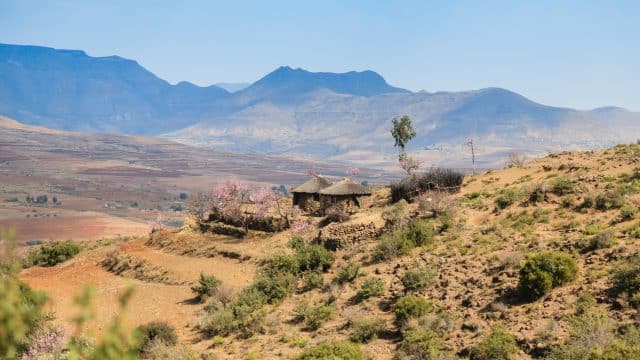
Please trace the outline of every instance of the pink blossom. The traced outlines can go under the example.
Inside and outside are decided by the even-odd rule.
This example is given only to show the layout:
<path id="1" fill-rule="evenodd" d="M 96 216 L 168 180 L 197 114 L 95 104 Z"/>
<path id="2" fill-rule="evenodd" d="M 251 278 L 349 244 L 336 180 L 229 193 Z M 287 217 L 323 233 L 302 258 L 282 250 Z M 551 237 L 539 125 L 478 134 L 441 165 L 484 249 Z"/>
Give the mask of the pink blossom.
<path id="1" fill-rule="evenodd" d="M 21 355 L 21 360 L 33 360 L 41 356 L 52 352 L 62 345 L 62 341 L 64 336 L 64 330 L 61 328 L 53 328 L 39 333 L 32 342 L 29 348 Z"/>
<path id="2" fill-rule="evenodd" d="M 422 164 L 422 162 L 411 157 L 407 155 L 405 155 L 399 159 L 399 166 L 405 171 L 409 174 L 418 169 Z"/>
<path id="3" fill-rule="evenodd" d="M 250 199 L 252 203 L 255 216 L 262 218 L 268 216 L 273 207 L 277 205 L 276 203 L 280 197 L 278 193 L 272 189 L 267 187 L 263 187 L 254 192 L 250 195 Z"/>
<path id="4" fill-rule="evenodd" d="M 165 220 L 161 214 L 157 214 L 159 215 L 151 222 L 150 227 L 151 225 L 151 232 L 165 228 L 164 220 L 165 222 Z"/>
<path id="5" fill-rule="evenodd" d="M 296 220 L 291 223 L 290 229 L 291 233 L 296 234 L 303 234 L 308 233 L 314 230 L 314 228 L 313 224 L 307 221 L 301 220 Z"/>
<path id="6" fill-rule="evenodd" d="M 356 167 L 348 167 L 345 172 L 348 176 L 352 176 L 353 177 L 358 175 L 360 170 Z"/>

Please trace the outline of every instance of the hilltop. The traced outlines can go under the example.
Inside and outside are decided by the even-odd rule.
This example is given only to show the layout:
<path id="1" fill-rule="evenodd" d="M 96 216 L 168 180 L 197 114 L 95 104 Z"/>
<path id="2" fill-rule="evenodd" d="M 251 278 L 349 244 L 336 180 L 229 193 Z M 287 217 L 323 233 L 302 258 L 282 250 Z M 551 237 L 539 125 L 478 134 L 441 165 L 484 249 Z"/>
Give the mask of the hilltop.
<path id="1" fill-rule="evenodd" d="M 173 85 L 161 79 L 135 61 L 116 56 L 92 57 L 81 51 L 1 44 L 0 53 L 0 114 L 19 119 L 29 124 L 65 130 L 156 135 L 184 143 L 218 150 L 292 155 L 321 160 L 351 162 L 370 167 L 388 167 L 396 165 L 393 144 L 387 141 L 390 118 L 409 114 L 418 133 L 411 149 L 430 165 L 469 167 L 469 154 L 461 144 L 468 138 L 476 139 L 479 165 L 486 168 L 501 166 L 502 159 L 510 152 L 524 152 L 538 157 L 548 151 L 597 148 L 636 140 L 640 135 L 640 114 L 609 106 L 585 111 L 540 104 L 510 90 L 495 87 L 459 92 L 413 92 L 390 85 L 380 74 L 370 70 L 341 73 L 317 72 L 286 66 L 279 67 L 247 87 L 231 93 L 218 86 L 202 87 L 186 82 Z M 439 151 L 423 150 L 428 146 Z"/>
<path id="2" fill-rule="evenodd" d="M 640 173 L 638 161 L 640 144 L 586 152 L 560 152 L 526 163 L 514 161 L 509 168 L 466 177 L 459 192 L 451 194 L 434 192 L 409 205 L 391 204 L 388 188 L 376 189 L 369 205 L 348 219 L 303 233 L 301 243 L 289 230 L 273 234 L 252 230 L 244 239 L 213 233 L 191 222 L 179 230 L 158 230 L 134 240 L 103 244 L 53 268 L 27 268 L 20 276 L 31 286 L 51 292 L 58 322 L 69 327 L 69 295 L 78 292 L 84 282 L 93 281 L 101 294 L 98 324 L 104 324 L 113 312 L 115 295 L 126 286 L 128 276 L 136 287 L 129 324 L 138 325 L 154 320 L 166 321 L 175 328 L 183 345 L 216 358 L 289 358 L 329 341 L 345 352 L 360 348 L 366 358 L 431 358 L 518 359 L 541 358 L 558 359 L 581 358 L 614 359 L 638 354 L 637 310 L 639 265 L 637 256 L 640 234 Z M 190 286 L 202 270 L 221 280 L 220 290 L 205 302 L 192 301 Z M 319 238 L 324 245 L 334 235 L 341 239 L 335 252 L 311 246 L 310 241 Z M 99 265 L 107 259 L 113 264 L 140 264 L 137 272 L 119 271 Z M 314 273 L 301 265 L 317 262 L 322 265 Z M 363 342 L 359 346 L 336 341 Z M 250 285 L 254 292 L 240 290 Z M 314 225 L 323 219 L 313 218 Z M 541 265 L 536 259 L 550 262 Z"/>

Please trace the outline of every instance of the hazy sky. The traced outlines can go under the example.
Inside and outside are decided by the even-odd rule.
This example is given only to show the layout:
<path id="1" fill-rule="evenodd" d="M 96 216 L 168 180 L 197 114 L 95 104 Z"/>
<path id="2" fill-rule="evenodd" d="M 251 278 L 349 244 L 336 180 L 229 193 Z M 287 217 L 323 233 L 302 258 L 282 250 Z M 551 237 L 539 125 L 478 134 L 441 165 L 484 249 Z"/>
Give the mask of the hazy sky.
<path id="1" fill-rule="evenodd" d="M 56 1 L 0 0 L 0 43 L 31 44 L 70 49 L 81 49 L 93 56 L 118 55 L 136 60 L 155 74 L 173 83 L 185 80 L 204 85 L 220 82 L 252 82 L 281 65 L 304 68 L 313 71 L 339 72 L 370 69 L 380 73 L 393 85 L 415 90 L 462 90 L 496 86 L 508 88 L 541 103 L 585 109 L 606 105 L 618 105 L 640 112 L 640 1 L 428 1 L 316 1 L 314 6 L 310 1 L 113 1 Z"/>

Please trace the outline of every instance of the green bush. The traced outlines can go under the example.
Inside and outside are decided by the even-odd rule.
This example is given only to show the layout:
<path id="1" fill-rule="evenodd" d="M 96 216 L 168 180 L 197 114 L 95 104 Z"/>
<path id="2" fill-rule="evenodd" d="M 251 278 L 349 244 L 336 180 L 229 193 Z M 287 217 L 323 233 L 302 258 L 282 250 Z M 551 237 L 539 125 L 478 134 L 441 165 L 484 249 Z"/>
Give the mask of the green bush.
<path id="1" fill-rule="evenodd" d="M 445 355 L 445 346 L 443 341 L 441 335 L 434 330 L 428 327 L 409 327 L 402 332 L 403 340 L 394 359 L 439 359 Z"/>
<path id="2" fill-rule="evenodd" d="M 212 296 L 217 289 L 221 283 L 215 276 L 203 273 L 201 273 L 197 284 L 191 287 L 191 289 L 196 295 L 201 302 L 207 297 Z"/>
<path id="3" fill-rule="evenodd" d="M 48 243 L 34 249 L 31 249 L 27 255 L 24 262 L 24 267 L 37 266 L 47 266 L 51 267 L 68 260 L 72 258 L 80 252 L 81 248 L 79 244 L 69 241 L 65 242 L 58 242 Z"/>
<path id="4" fill-rule="evenodd" d="M 402 283 L 406 292 L 421 291 L 425 289 L 430 285 L 431 285 L 436 274 L 436 272 L 434 268 L 430 266 L 424 266 L 419 268 L 407 270 L 401 278 Z"/>
<path id="5" fill-rule="evenodd" d="M 309 349 L 298 355 L 296 359 L 301 360 L 323 360 L 327 359 L 340 360 L 361 360 L 363 357 L 362 353 L 358 345 L 343 341 L 325 341 Z"/>
<path id="6" fill-rule="evenodd" d="M 362 301 L 371 297 L 375 297 L 380 296 L 384 293 L 384 283 L 381 279 L 375 278 L 367 278 L 361 286 L 360 290 L 356 293 L 355 298 L 358 301 Z"/>
<path id="7" fill-rule="evenodd" d="M 375 262 L 381 262 L 390 260 L 400 256 L 407 255 L 415 248 L 414 244 L 404 237 L 399 236 L 395 233 L 390 234 L 385 234 L 381 239 L 372 254 L 372 257 Z"/>
<path id="8" fill-rule="evenodd" d="M 276 254 L 269 259 L 266 263 L 263 269 L 264 273 L 275 274 L 279 274 L 281 273 L 298 275 L 300 266 L 297 258 L 295 255 L 283 254 Z"/>
<path id="9" fill-rule="evenodd" d="M 14 274 L 12 269 L 12 273 L 6 274 L 0 271 L 0 359 L 10 359 L 17 358 L 17 353 L 25 349 L 28 344 L 30 339 L 40 327 L 46 318 L 43 312 L 43 308 L 47 300 L 45 293 L 34 291 Z"/>
<path id="10" fill-rule="evenodd" d="M 577 276 L 578 272 L 578 267 L 574 259 L 567 255 L 561 253 L 547 252 L 543 252 L 529 256 L 521 268 L 519 274 L 518 291 L 522 297 L 531 300 L 536 299 L 550 292 L 553 288 L 567 283 L 574 280 Z"/>
<path id="11" fill-rule="evenodd" d="M 497 197 L 495 198 L 494 202 L 499 209 L 504 209 L 508 207 L 513 204 L 521 198 L 521 193 L 518 189 L 512 188 L 508 188 L 500 191 Z"/>
<path id="12" fill-rule="evenodd" d="M 398 322 L 403 322 L 409 319 L 414 318 L 418 318 L 423 316 L 430 312 L 432 308 L 432 304 L 421 297 L 417 296 L 410 295 L 399 298 L 396 303 L 394 309 L 395 317 Z"/>
<path id="13" fill-rule="evenodd" d="M 623 221 L 627 221 L 632 220 L 637 213 L 637 207 L 629 205 L 624 205 L 620 210 L 620 220 Z"/>
<path id="14" fill-rule="evenodd" d="M 272 304 L 280 303 L 283 300 L 288 296 L 293 293 L 296 288 L 298 278 L 294 275 L 286 273 L 278 274 L 263 273 L 263 274 L 258 275 L 252 286 L 266 298 L 267 303 Z"/>
<path id="15" fill-rule="evenodd" d="M 316 307 L 312 307 L 305 302 L 299 302 L 294 311 L 294 322 L 304 322 L 305 328 L 307 330 L 313 331 L 318 329 L 332 317 L 336 309 L 334 305 L 321 305 Z"/>
<path id="16" fill-rule="evenodd" d="M 431 245 L 434 241 L 434 229 L 432 223 L 424 220 L 419 219 L 415 219 L 406 227 L 401 230 L 400 234 L 416 247 L 422 246 L 426 246 Z"/>
<path id="17" fill-rule="evenodd" d="M 610 278 L 610 291 L 613 296 L 625 295 L 632 303 L 636 303 L 640 302 L 638 294 L 640 294 L 640 263 L 636 260 L 621 265 L 614 270 Z"/>
<path id="18" fill-rule="evenodd" d="M 164 321 L 154 321 L 138 327 L 138 331 L 140 338 L 140 346 L 143 351 L 148 349 L 151 344 L 157 341 L 161 341 L 164 344 L 170 346 L 175 346 L 178 342 L 178 338 L 174 328 Z"/>
<path id="19" fill-rule="evenodd" d="M 300 271 L 312 271 L 319 270 L 326 271 L 333 264 L 334 260 L 333 254 L 322 245 L 314 244 L 301 247 L 301 248 L 296 251 L 296 255 L 298 262 Z"/>
<path id="20" fill-rule="evenodd" d="M 612 232 L 608 231 L 598 233 L 589 239 L 587 244 L 583 247 L 582 251 L 587 252 L 593 251 L 601 249 L 609 248 L 613 246 L 617 243 L 617 240 Z"/>
<path id="21" fill-rule="evenodd" d="M 400 256 L 408 254 L 414 248 L 418 246 L 427 246 L 433 244 L 435 237 L 433 223 L 419 219 L 415 219 L 406 226 L 382 237 L 373 254 L 373 259 L 378 262 L 388 260 Z"/>
<path id="22" fill-rule="evenodd" d="M 519 350 L 515 337 L 509 333 L 503 325 L 499 324 L 493 327 L 491 332 L 484 337 L 474 348 L 472 352 L 472 358 L 478 360 L 510 360 Z"/>
<path id="23" fill-rule="evenodd" d="M 574 181 L 567 177 L 557 177 L 552 184 L 552 190 L 556 195 L 561 196 L 575 193 L 574 192 Z"/>
<path id="24" fill-rule="evenodd" d="M 301 292 L 309 291 L 313 289 L 320 288 L 324 285 L 324 281 L 323 277 L 322 272 L 318 271 L 311 271 L 303 274 L 302 279 L 302 286 L 300 289 Z"/>
<path id="25" fill-rule="evenodd" d="M 364 318 L 353 321 L 351 326 L 351 330 L 350 339 L 355 342 L 360 343 L 366 343 L 379 335 L 383 328 L 383 320 L 376 318 Z"/>
<path id="26" fill-rule="evenodd" d="M 348 282 L 353 282 L 360 274 L 360 265 L 354 262 L 349 262 L 338 274 L 335 279 L 336 283 L 342 284 Z"/>
<path id="27" fill-rule="evenodd" d="M 623 196 L 619 193 L 611 191 L 606 191 L 606 192 L 599 194 L 595 197 L 594 205 L 597 210 L 606 211 L 606 210 L 615 209 L 621 208 L 624 204 L 624 200 Z"/>
<path id="28" fill-rule="evenodd" d="M 382 219 L 385 220 L 385 225 L 390 228 L 399 224 L 404 220 L 406 216 L 408 203 L 405 199 L 402 199 L 395 204 L 385 207 L 381 215 Z"/>

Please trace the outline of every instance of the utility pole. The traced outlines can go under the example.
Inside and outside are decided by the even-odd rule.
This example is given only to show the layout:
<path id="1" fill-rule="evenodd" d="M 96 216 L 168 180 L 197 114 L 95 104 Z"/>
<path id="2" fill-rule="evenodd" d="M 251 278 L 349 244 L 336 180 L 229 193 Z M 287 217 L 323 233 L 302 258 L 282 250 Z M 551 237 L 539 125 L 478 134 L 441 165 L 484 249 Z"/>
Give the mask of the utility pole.
<path id="1" fill-rule="evenodd" d="M 475 157 L 475 153 L 474 142 L 472 138 L 470 138 L 465 141 L 464 145 L 468 146 L 470 148 L 472 157 L 472 169 L 474 175 L 476 172 Z"/>

